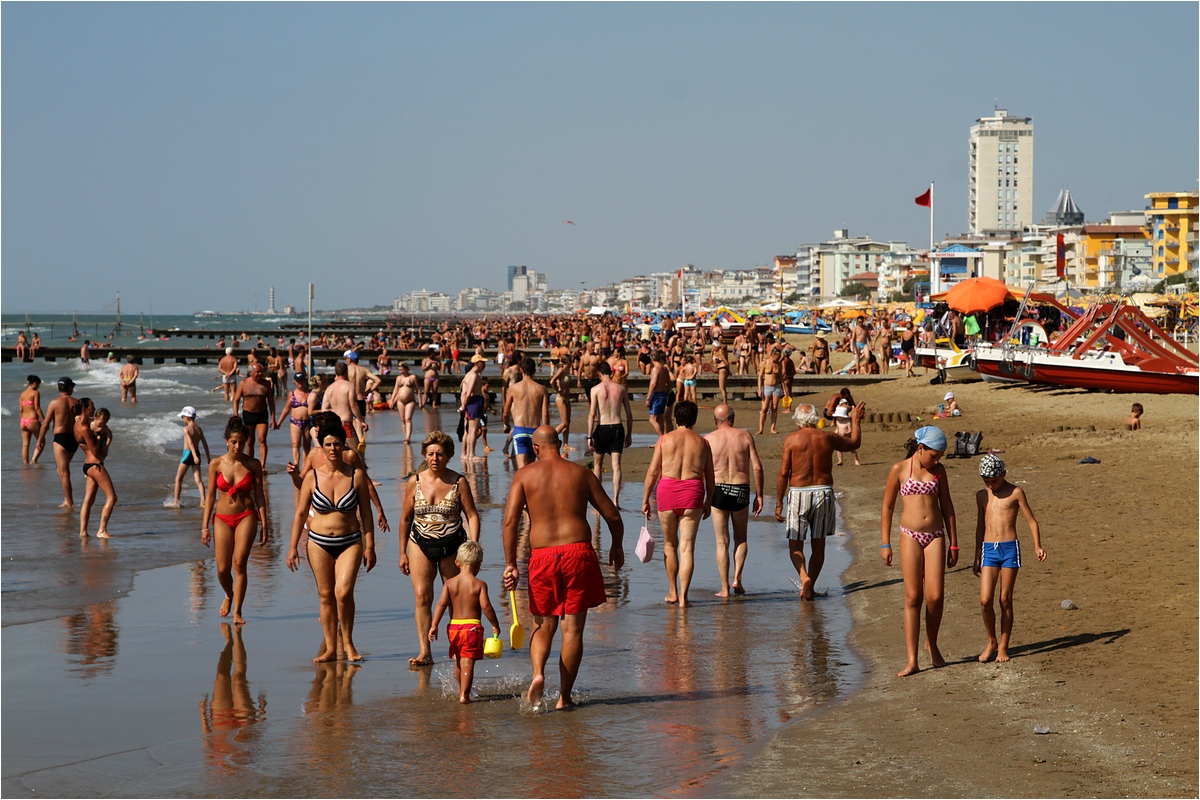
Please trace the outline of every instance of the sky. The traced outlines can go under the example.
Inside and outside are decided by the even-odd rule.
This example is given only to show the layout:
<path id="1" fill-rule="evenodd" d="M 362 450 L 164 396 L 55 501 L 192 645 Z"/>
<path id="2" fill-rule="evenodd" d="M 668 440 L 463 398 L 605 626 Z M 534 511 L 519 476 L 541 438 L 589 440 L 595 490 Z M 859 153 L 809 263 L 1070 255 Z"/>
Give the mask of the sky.
<path id="1" fill-rule="evenodd" d="M 1039 221 L 1065 187 L 1091 222 L 1117 210 L 1144 209 L 1146 192 L 1198 190 L 1198 5 L 1194 3 L 531 3 L 96 3 L 7 3 L 0 6 L 0 308 L 6 313 L 111 312 L 119 290 L 123 313 L 265 310 L 271 286 L 277 303 L 307 309 L 307 283 L 315 283 L 316 309 L 372 306 L 420 288 L 452 294 L 473 285 L 502 291 L 511 263 L 548 274 L 550 289 L 577 289 L 691 264 L 704 269 L 750 269 L 847 227 L 852 234 L 928 247 L 929 216 L 913 199 L 934 182 L 936 236 L 966 232 L 968 128 L 998 107 L 1034 120 L 1034 210 Z"/>

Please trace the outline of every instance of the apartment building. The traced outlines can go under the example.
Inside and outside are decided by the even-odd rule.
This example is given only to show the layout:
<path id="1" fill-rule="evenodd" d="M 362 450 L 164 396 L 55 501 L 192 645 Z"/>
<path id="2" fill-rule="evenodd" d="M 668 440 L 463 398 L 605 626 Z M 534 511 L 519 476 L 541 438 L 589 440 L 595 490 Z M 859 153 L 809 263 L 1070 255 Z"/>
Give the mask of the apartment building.
<path id="1" fill-rule="evenodd" d="M 1147 234 L 1152 248 L 1151 269 L 1154 277 L 1160 280 L 1196 268 L 1195 253 L 1199 195 L 1194 192 L 1156 192 L 1145 195 L 1149 203 L 1145 213 Z"/>
<path id="2" fill-rule="evenodd" d="M 1006 109 L 996 109 L 994 116 L 977 119 L 969 134 L 968 223 L 970 233 L 998 231 L 1019 231 L 1033 222 L 1033 124 L 1029 117 L 1010 117 Z"/>

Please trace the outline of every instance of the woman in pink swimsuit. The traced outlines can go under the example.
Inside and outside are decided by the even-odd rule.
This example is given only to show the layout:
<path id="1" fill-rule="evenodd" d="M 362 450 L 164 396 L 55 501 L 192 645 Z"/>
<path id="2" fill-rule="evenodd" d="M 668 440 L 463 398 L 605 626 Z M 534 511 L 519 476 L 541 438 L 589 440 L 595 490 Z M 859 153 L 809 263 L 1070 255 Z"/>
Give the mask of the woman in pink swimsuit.
<path id="1" fill-rule="evenodd" d="M 20 411 L 20 429 L 22 440 L 22 458 L 24 464 L 36 463 L 42 451 L 43 440 L 36 445 L 31 461 L 29 450 L 31 439 L 36 441 L 40 432 L 44 417 L 40 401 L 40 378 L 34 374 L 27 377 L 28 385 L 21 393 L 19 397 Z"/>
<path id="2" fill-rule="evenodd" d="M 904 625 L 908 663 L 898 675 L 904 677 L 919 671 L 918 658 L 921 603 L 925 602 L 927 647 L 933 667 L 943 667 L 945 662 L 937 646 L 937 637 L 943 612 L 945 568 L 955 566 L 959 555 L 955 513 L 948 486 L 946 470 L 940 461 L 946 450 L 946 437 L 941 430 L 932 425 L 917 430 L 906 446 L 908 457 L 892 466 L 887 479 L 881 514 L 881 557 L 888 566 L 892 564 L 891 526 L 897 495 L 903 499 L 900 521 L 902 535 L 899 542 L 900 558 L 905 588 Z"/>

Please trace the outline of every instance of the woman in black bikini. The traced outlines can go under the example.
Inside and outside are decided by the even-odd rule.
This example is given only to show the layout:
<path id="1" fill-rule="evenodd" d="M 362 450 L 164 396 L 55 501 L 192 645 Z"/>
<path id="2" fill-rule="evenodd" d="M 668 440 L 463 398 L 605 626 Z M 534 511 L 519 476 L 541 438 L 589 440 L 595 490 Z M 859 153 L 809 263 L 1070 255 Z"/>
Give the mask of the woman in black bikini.
<path id="1" fill-rule="evenodd" d="M 314 659 L 314 663 L 337 660 L 339 628 L 346 659 L 355 662 L 363 660 L 352 641 L 355 611 L 354 590 L 360 564 L 369 571 L 375 566 L 374 525 L 368 498 L 370 486 L 364 471 L 353 467 L 343 461 L 346 437 L 341 424 L 333 423 L 320 428 L 319 441 L 326 457 L 324 464 L 309 471 L 303 481 L 293 523 L 290 544 L 286 562 L 289 570 L 296 571 L 300 560 L 298 545 L 305 523 L 309 524 L 306 553 L 316 584 L 320 601 L 320 620 L 324 635 L 324 648 Z"/>
<path id="2" fill-rule="evenodd" d="M 468 539 L 479 541 L 480 523 L 469 484 L 463 476 L 448 469 L 447 465 L 454 454 L 454 441 L 442 431 L 434 431 L 427 436 L 422 446 L 425 462 L 410 479 L 407 486 L 399 529 L 400 549 L 399 569 L 411 578 L 414 592 L 416 625 L 421 649 L 417 657 L 410 659 L 410 666 L 430 666 L 432 662 L 428 633 L 432 618 L 434 579 L 440 572 L 443 582 L 460 572 L 454 560 L 458 546 Z"/>
<path id="3" fill-rule="evenodd" d="M 73 436 L 79 447 L 84 453 L 83 473 L 85 477 L 85 493 L 80 512 L 80 537 L 88 537 L 87 533 L 90 511 L 95 501 L 97 489 L 102 490 L 107 498 L 102 509 L 100 527 L 96 534 L 97 538 L 109 538 L 107 524 L 117 501 L 117 496 L 112 484 L 111 478 L 104 465 L 104 459 L 107 455 L 107 446 L 99 441 L 91 429 L 91 422 L 95 412 L 94 403 L 88 398 L 83 398 L 77 401 L 72 411 L 76 419 L 73 430 Z"/>
<path id="4" fill-rule="evenodd" d="M 229 417 L 224 434 L 227 445 L 227 454 L 210 460 L 201 542 L 206 548 L 213 539 L 218 580 L 226 595 L 219 612 L 222 617 L 228 616 L 232 608 L 235 624 L 244 624 L 242 609 L 247 587 L 247 564 L 257 528 L 261 525 L 260 545 L 265 545 L 267 537 L 263 475 L 259 461 L 244 454 L 250 433 L 239 416 Z"/>

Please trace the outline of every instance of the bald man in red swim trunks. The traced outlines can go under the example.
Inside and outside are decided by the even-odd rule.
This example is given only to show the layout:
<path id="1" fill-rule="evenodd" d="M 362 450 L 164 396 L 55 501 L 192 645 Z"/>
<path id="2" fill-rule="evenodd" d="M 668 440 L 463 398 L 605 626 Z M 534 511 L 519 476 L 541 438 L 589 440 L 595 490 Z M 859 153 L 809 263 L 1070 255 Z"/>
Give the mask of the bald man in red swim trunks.
<path id="1" fill-rule="evenodd" d="M 503 537 L 506 565 L 502 583 L 506 591 L 516 588 L 520 575 L 517 565 L 517 545 L 523 510 L 528 512 L 530 521 L 529 539 L 532 550 L 529 560 L 529 609 L 535 624 L 529 644 L 534 675 L 526 696 L 531 705 L 539 707 L 544 691 L 546 665 L 555 633 L 561 624 L 563 634 L 560 661 L 560 697 L 556 708 L 572 707 L 571 692 L 582 661 L 584 628 L 588 609 L 606 603 L 603 576 L 591 539 L 587 510 L 589 503 L 606 521 L 613 541 L 607 561 L 615 570 L 623 567 L 623 523 L 618 511 L 593 473 L 585 467 L 561 458 L 561 443 L 556 428 L 545 424 L 533 432 L 532 445 L 536 461 L 515 472 L 504 518 Z"/>

